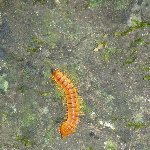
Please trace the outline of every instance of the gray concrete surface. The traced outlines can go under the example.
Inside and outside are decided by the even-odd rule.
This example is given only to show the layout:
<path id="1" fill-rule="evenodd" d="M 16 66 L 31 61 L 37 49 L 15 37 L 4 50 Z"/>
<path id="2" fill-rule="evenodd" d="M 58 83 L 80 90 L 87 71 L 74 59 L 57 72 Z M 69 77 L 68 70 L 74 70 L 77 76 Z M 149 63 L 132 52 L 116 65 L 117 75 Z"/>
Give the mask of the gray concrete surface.
<path id="1" fill-rule="evenodd" d="M 150 0 L 11 0 L 0 0 L 0 149 L 4 150 L 150 150 L 150 46 Z M 62 92 L 59 91 L 50 77 L 52 68 L 58 68 L 69 75 L 75 85 L 77 86 L 79 95 L 84 99 L 82 103 L 84 115 L 80 116 L 80 121 L 76 131 L 74 134 L 65 139 L 61 139 L 57 129 L 65 116 L 66 110 L 62 102 L 63 97 Z"/>

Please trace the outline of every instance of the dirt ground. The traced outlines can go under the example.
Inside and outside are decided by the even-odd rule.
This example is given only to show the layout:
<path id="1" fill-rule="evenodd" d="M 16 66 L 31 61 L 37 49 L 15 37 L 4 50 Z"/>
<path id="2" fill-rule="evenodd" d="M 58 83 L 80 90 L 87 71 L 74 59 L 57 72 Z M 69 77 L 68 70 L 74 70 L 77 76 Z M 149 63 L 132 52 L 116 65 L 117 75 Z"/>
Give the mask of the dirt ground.
<path id="1" fill-rule="evenodd" d="M 150 150 L 150 46 L 150 0 L 10 0 L 0 0 L 0 149 L 4 150 Z M 66 109 L 63 103 L 63 93 L 56 86 L 51 77 L 51 69 L 57 68 L 66 73 L 77 88 L 78 92 L 82 99 L 82 110 L 84 114 L 80 116 L 80 120 L 75 133 L 64 139 L 62 139 L 57 129 L 64 120 Z"/>

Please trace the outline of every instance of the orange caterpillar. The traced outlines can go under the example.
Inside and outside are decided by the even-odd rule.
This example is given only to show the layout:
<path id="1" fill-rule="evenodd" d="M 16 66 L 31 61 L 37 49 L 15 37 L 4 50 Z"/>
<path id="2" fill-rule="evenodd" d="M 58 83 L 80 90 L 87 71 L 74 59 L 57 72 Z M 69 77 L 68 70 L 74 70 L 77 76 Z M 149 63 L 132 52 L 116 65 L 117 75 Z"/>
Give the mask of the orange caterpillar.
<path id="1" fill-rule="evenodd" d="M 52 78 L 58 85 L 62 89 L 63 89 L 67 102 L 67 117 L 66 121 L 65 121 L 60 125 L 59 130 L 60 133 L 62 138 L 68 136 L 74 132 L 75 132 L 76 127 L 79 121 L 80 106 L 79 103 L 79 97 L 75 87 L 74 86 L 71 82 L 69 78 L 58 69 L 57 69 L 52 72 Z"/>

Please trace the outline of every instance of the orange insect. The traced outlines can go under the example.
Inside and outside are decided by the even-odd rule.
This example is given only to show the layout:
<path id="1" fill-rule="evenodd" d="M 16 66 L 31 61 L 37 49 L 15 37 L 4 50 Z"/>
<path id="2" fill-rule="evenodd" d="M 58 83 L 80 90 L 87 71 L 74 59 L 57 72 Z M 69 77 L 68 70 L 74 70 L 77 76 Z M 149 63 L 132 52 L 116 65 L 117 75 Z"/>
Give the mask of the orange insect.
<path id="1" fill-rule="evenodd" d="M 67 102 L 67 119 L 60 125 L 59 130 L 60 133 L 62 138 L 68 136 L 74 132 L 75 132 L 76 127 L 79 121 L 80 108 L 79 101 L 79 97 L 76 89 L 73 84 L 72 84 L 70 79 L 58 69 L 57 69 L 53 71 L 52 72 L 52 78 L 58 85 L 62 89 L 63 89 Z"/>

